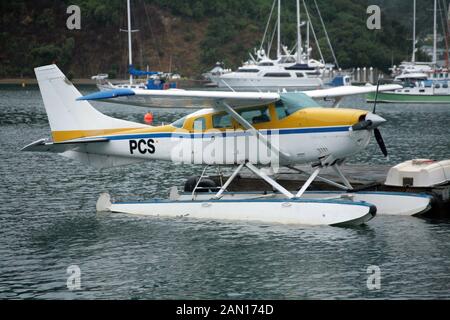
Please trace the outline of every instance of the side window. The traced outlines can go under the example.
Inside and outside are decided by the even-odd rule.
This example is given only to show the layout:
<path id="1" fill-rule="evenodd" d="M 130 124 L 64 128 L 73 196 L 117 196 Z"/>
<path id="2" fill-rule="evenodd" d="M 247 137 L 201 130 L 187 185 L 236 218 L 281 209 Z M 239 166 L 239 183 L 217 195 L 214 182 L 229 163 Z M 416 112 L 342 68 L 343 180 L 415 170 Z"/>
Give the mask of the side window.
<path id="1" fill-rule="evenodd" d="M 275 109 L 277 114 L 278 120 L 281 120 L 300 110 L 302 108 L 300 104 L 289 104 L 287 105 L 280 101 L 278 101 L 275 106 Z"/>
<path id="2" fill-rule="evenodd" d="M 252 124 L 264 123 L 270 121 L 270 116 L 268 106 L 264 106 L 266 107 L 261 107 L 254 109 L 249 109 L 238 112 L 245 120 Z"/>
<path id="3" fill-rule="evenodd" d="M 206 130 L 206 121 L 204 117 L 200 117 L 200 118 L 195 119 L 193 123 L 193 130 L 204 131 Z"/>
<path id="4" fill-rule="evenodd" d="M 218 115 L 213 115 L 212 119 L 213 121 L 213 127 L 216 128 L 230 128 L 232 127 L 231 116 L 228 114 L 216 114 Z"/>
<path id="5" fill-rule="evenodd" d="M 275 106 L 276 112 L 279 121 L 285 118 L 289 115 L 283 103 L 279 101 L 278 101 Z"/>

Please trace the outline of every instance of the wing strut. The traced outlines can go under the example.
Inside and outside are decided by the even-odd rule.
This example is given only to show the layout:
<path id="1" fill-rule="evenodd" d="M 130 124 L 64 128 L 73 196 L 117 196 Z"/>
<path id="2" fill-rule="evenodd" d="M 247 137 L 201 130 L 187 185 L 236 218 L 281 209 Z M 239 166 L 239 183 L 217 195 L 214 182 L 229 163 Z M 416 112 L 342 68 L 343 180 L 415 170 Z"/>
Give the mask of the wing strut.
<path id="1" fill-rule="evenodd" d="M 269 140 L 265 137 L 245 119 L 234 110 L 229 104 L 222 100 L 216 101 L 216 104 L 223 109 L 235 119 L 238 123 L 242 125 L 244 129 L 248 130 L 256 137 L 267 146 L 267 147 L 276 152 L 281 156 L 279 157 L 283 159 L 287 162 L 290 162 L 290 155 L 282 151 L 278 148 L 272 145 Z"/>

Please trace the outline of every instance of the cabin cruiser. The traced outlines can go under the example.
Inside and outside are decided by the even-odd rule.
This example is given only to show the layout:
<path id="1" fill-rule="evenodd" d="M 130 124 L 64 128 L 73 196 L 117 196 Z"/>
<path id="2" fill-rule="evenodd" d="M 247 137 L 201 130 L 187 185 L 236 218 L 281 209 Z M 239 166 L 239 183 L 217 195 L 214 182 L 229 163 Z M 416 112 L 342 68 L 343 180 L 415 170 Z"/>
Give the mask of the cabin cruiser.
<path id="1" fill-rule="evenodd" d="M 334 65 L 325 64 L 322 53 L 318 45 L 318 50 L 321 57 L 320 61 L 311 58 L 310 29 L 317 42 L 316 34 L 312 25 L 310 17 L 305 2 L 304 4 L 307 17 L 307 21 L 301 21 L 300 12 L 300 1 L 297 2 L 297 41 L 295 46 L 290 50 L 281 43 L 280 10 L 280 0 L 275 0 L 272 7 L 272 11 L 259 49 L 250 54 L 250 59 L 233 72 L 226 71 L 222 68 L 215 68 L 204 75 L 211 81 L 211 85 L 215 85 L 221 88 L 227 88 L 233 90 L 271 90 L 278 91 L 286 89 L 294 89 L 307 90 L 320 88 L 324 86 L 324 82 L 330 82 L 334 76 L 333 71 Z M 276 2 L 278 2 L 278 21 L 273 33 L 278 32 L 276 49 L 277 53 L 274 59 L 270 59 L 270 50 L 272 42 L 267 36 L 272 15 Z M 306 45 L 303 46 L 301 31 L 302 26 L 306 26 Z M 267 39 L 267 52 L 263 48 L 265 39 Z M 334 52 L 327 36 L 331 51 Z M 322 20 L 323 27 L 325 27 Z"/>
<path id="2" fill-rule="evenodd" d="M 323 88 L 323 82 L 320 77 L 321 71 L 317 68 L 313 68 L 306 64 L 290 64 L 287 68 L 281 64 L 277 64 L 268 59 L 254 64 L 247 64 L 239 68 L 235 71 L 218 75 L 211 75 L 210 79 L 220 87 L 239 88 L 245 88 L 250 89 L 255 88 L 260 89 L 283 88 L 295 88 L 305 90 Z"/>

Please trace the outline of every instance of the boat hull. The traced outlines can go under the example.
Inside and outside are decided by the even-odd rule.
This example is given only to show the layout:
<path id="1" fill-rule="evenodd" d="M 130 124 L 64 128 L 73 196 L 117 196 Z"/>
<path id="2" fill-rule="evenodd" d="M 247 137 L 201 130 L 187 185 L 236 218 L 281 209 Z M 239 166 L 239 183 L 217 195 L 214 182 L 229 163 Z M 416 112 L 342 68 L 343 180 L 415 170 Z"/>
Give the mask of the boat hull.
<path id="1" fill-rule="evenodd" d="M 216 200 L 194 201 L 190 200 L 182 201 L 158 200 L 143 202 L 110 203 L 108 199 L 109 195 L 102 194 L 96 206 L 98 211 L 109 211 L 113 212 L 149 216 L 154 216 L 178 218 L 186 218 L 257 222 L 316 226 L 320 225 L 343 226 L 352 226 L 364 224 L 373 218 L 376 213 L 376 207 L 368 203 L 339 200 L 312 200 L 262 199 L 250 200 L 246 199 L 236 200 Z"/>
<path id="2" fill-rule="evenodd" d="M 408 94 L 388 92 L 378 92 L 377 102 L 382 103 L 404 103 L 413 104 L 417 103 L 418 104 L 422 103 L 429 104 L 446 104 L 450 103 L 450 95 L 428 95 Z M 370 93 L 366 95 L 366 101 L 370 103 L 375 101 L 375 93 Z"/>
<path id="3" fill-rule="evenodd" d="M 229 77 L 227 75 L 222 77 L 217 77 L 210 79 L 220 88 L 246 89 L 261 90 L 279 89 L 286 88 L 304 90 L 311 90 L 321 88 L 323 87 L 323 82 L 320 78 L 316 77 L 306 78 L 269 78 L 259 77 L 251 78 L 233 77 Z"/>

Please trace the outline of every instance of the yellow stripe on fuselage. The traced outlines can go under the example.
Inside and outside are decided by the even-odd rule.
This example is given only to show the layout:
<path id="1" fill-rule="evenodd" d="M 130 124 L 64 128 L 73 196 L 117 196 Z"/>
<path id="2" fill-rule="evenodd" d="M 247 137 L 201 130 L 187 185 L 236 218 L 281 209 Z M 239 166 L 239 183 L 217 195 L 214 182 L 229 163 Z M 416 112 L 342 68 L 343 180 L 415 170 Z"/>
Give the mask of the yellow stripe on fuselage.
<path id="1" fill-rule="evenodd" d="M 90 130 L 81 130 L 59 131 L 52 131 L 52 137 L 54 142 L 59 142 L 76 139 L 97 136 L 117 134 L 129 131 L 134 129 L 127 128 L 125 129 L 118 129 L 112 129 Z"/>
<path id="2" fill-rule="evenodd" d="M 89 130 L 81 130 L 59 131 L 52 131 L 52 137 L 54 142 L 61 142 L 75 139 L 92 137 L 103 136 L 108 136 L 120 134 L 132 134 L 158 132 L 171 132 L 176 130 L 176 128 L 172 126 L 168 125 L 163 126 L 143 128 L 123 128 L 111 129 Z"/>
<path id="3" fill-rule="evenodd" d="M 300 128 L 315 127 L 350 126 L 360 121 L 360 117 L 368 113 L 368 111 L 353 109 L 319 108 L 305 108 L 283 119 L 279 120 L 276 116 L 275 111 L 271 109 L 271 121 L 254 125 L 257 130 L 272 129 Z M 171 133 L 181 129 L 169 125 L 151 126 L 144 128 L 122 128 L 114 129 L 92 130 L 60 131 L 52 131 L 53 142 L 60 142 L 74 139 L 101 136 L 111 136 L 121 134 L 134 134 L 157 133 L 164 132 Z M 180 130 L 193 132 L 192 128 L 193 122 L 197 117 L 188 117 L 183 128 Z M 213 114 L 217 114 L 219 112 L 212 112 L 201 116 L 207 118 L 207 130 L 211 129 L 211 118 Z M 228 128 L 214 129 L 222 131 L 233 129 L 243 129 L 236 123 L 236 128 Z"/>

